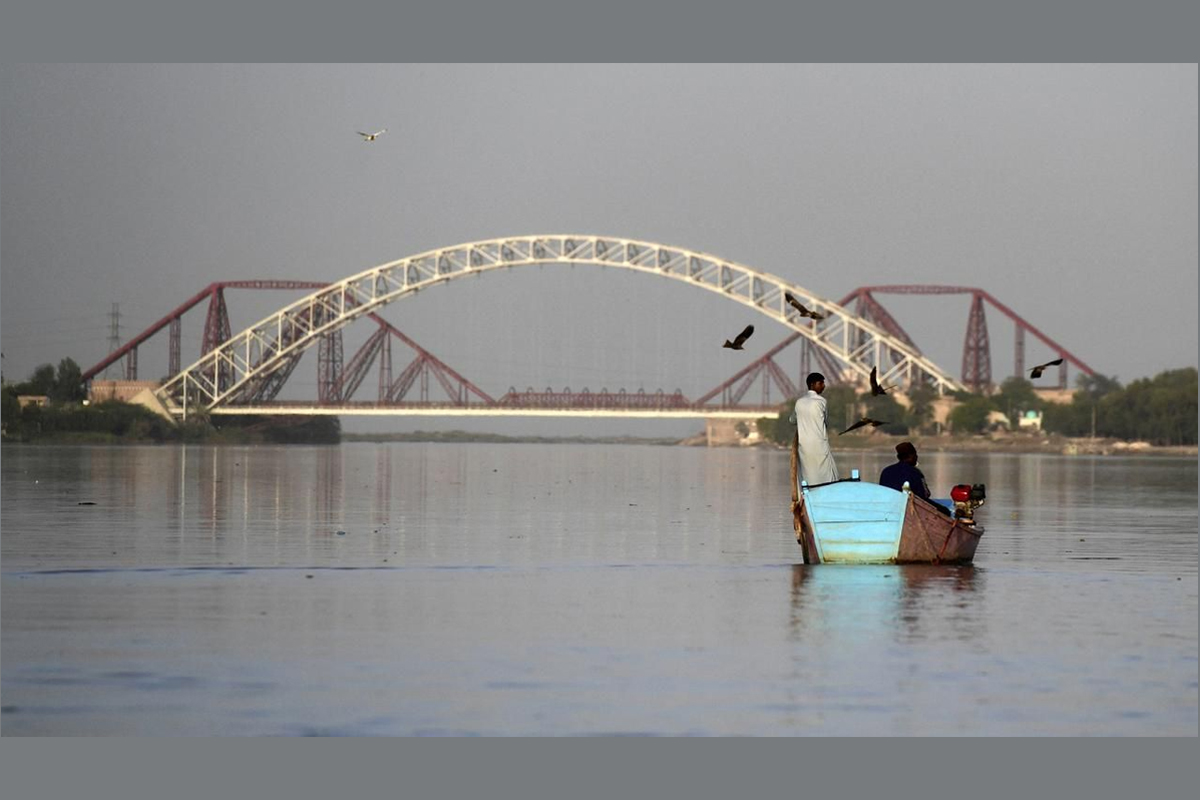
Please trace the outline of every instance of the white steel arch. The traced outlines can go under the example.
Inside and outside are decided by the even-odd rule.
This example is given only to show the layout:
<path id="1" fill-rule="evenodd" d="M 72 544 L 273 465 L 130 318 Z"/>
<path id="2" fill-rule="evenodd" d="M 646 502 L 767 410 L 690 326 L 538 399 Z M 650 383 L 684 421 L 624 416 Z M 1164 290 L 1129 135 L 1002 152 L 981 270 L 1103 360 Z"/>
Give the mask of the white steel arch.
<path id="1" fill-rule="evenodd" d="M 433 250 L 368 269 L 314 292 L 240 332 L 164 383 L 155 393 L 172 414 L 186 417 L 188 410 L 224 405 L 252 395 L 260 385 L 293 364 L 298 355 L 325 335 L 386 304 L 436 284 L 497 269 L 536 264 L 588 264 L 624 268 L 682 281 L 723 295 L 790 327 L 865 379 L 874 365 L 881 368 L 880 380 L 905 385 L 926 381 L 940 392 L 963 390 L 963 385 L 902 340 L 835 303 L 776 276 L 708 254 L 650 242 L 596 235 L 532 235 L 485 240 Z M 827 315 L 819 322 L 802 316 L 783 299 L 788 291 L 807 307 Z"/>

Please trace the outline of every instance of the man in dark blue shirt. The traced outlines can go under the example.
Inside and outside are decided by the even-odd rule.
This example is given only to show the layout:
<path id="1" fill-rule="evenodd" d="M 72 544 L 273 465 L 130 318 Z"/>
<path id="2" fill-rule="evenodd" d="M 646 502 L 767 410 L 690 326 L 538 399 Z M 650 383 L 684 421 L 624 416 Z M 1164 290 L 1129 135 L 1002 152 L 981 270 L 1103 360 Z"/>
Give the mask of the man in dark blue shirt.
<path id="1" fill-rule="evenodd" d="M 903 484 L 907 481 L 912 493 L 924 499 L 929 499 L 931 494 L 922 472 L 917 468 L 918 456 L 915 446 L 910 442 L 905 441 L 896 446 L 896 450 L 898 461 L 884 468 L 879 479 L 879 484 L 897 490 L 902 490 Z"/>

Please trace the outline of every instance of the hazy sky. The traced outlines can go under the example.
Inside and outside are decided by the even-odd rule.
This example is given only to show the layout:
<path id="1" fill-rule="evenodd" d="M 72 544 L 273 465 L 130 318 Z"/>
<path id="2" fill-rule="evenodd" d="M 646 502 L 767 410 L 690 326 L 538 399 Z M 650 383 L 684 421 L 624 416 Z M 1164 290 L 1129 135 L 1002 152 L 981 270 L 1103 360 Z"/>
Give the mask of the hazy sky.
<path id="1" fill-rule="evenodd" d="M 5 68 L 0 113 L 0 317 L 6 378 L 23 379 L 39 364 L 70 356 L 86 369 L 107 353 L 111 304 L 119 302 L 124 341 L 213 281 L 255 278 L 333 280 L 428 249 L 499 236 L 568 232 L 637 238 L 699 250 L 769 272 L 834 301 L 861 285 L 950 284 L 983 288 L 1097 371 L 1125 382 L 1197 363 L 1197 66 L 1152 65 L 460 65 L 29 65 Z M 620 269 L 527 267 L 448 284 L 390 305 L 383 316 L 495 397 L 513 386 L 708 391 L 782 339 L 787 329 L 713 293 Z M 968 297 L 878 297 L 934 361 L 959 376 Z M 229 294 L 232 323 L 238 331 L 300 295 L 292 292 Z M 1001 379 L 1013 370 L 1013 325 L 989 307 L 993 378 Z M 139 351 L 140 377 L 160 377 L 166 371 L 166 331 Z M 197 358 L 204 307 L 184 317 L 184 364 Z M 308 355 L 288 386 L 293 395 L 315 397 L 315 354 Z M 759 328 L 744 354 L 719 347 L 749 321 Z M 1034 337 L 1026 336 L 1026 364 L 1054 355 Z M 356 327 L 346 335 L 347 359 L 371 327 Z M 354 132 L 385 127 L 389 133 L 367 145 Z M 390 427 L 478 427 L 424 420 Z M 800 357 L 785 352 L 779 361 L 794 374 Z M 394 372 L 413 356 L 396 348 Z"/>

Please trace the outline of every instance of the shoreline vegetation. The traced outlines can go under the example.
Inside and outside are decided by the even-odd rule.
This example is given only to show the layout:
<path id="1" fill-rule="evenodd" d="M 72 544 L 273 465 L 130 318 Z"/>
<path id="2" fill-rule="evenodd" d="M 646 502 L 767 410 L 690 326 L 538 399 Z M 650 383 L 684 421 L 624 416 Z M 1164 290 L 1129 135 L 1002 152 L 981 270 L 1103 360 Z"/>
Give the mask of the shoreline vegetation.
<path id="1" fill-rule="evenodd" d="M 325 422 L 319 430 L 288 417 L 281 423 L 270 420 L 207 428 L 197 424 L 175 436 L 151 435 L 164 432 L 136 425 L 120 433 L 96 430 L 53 430 L 22 437 L 4 436 L 3 443 L 42 446 L 92 444 L 98 445 L 193 444 L 240 445 L 274 444 L 415 443 L 568 444 L 706 447 L 708 442 L 703 434 L 684 438 L 619 436 L 514 436 L 456 430 L 391 433 L 336 433 L 328 422 L 336 418 L 322 417 Z M 897 443 L 911 439 L 922 452 L 982 452 L 1024 454 L 1051 454 L 1092 456 L 1145 456 L 1198 457 L 1197 445 L 1155 445 L 1142 441 L 1130 442 L 1113 438 L 1069 437 L 1056 434 L 1039 434 L 996 432 L 984 435 L 890 435 L 877 432 L 847 440 L 831 442 L 834 452 L 848 453 L 866 451 L 892 454 Z M 755 449 L 786 450 L 786 446 L 766 439 L 725 443 L 712 446 Z"/>
<path id="2" fill-rule="evenodd" d="M 1084 437 L 1040 436 L 1023 434 L 986 436 L 916 435 L 906 437 L 875 434 L 850 443 L 833 443 L 833 452 L 877 451 L 893 455 L 895 445 L 904 440 L 914 441 L 924 452 L 967 452 L 1038 453 L 1071 455 L 1162 456 L 1197 457 L 1198 449 L 1196 445 L 1158 446 L 1143 442 L 1126 442 L 1121 440 Z M 403 434 L 343 434 L 343 442 L 419 442 L 428 443 L 451 442 L 480 443 L 621 444 L 657 446 L 706 446 L 705 435 L 699 435 L 681 439 L 626 437 L 550 437 L 479 434 L 460 431 L 438 432 L 417 431 Z M 760 440 L 749 444 L 720 444 L 715 447 L 724 447 L 786 450 L 786 446 L 768 441 Z"/>
<path id="3" fill-rule="evenodd" d="M 30 404 L 4 417 L 3 442 L 41 445 L 66 444 L 164 444 L 181 443 L 226 444 L 338 444 L 341 440 L 340 420 L 336 417 L 322 416 L 308 418 L 291 416 L 264 417 L 249 415 L 224 415 L 208 418 L 197 418 L 177 424 L 141 406 L 118 401 L 108 401 L 91 405 L 65 404 L 41 406 Z"/>
<path id="4" fill-rule="evenodd" d="M 912 440 L 925 452 L 981 452 L 1042 453 L 1076 455 L 1135 455 L 1198 456 L 1197 445 L 1159 446 L 1144 442 L 1129 442 L 1113 439 L 1051 435 L 1003 434 L 965 436 L 941 435 L 892 436 L 881 434 L 869 434 L 856 440 L 832 443 L 834 452 L 876 451 L 893 454 L 895 445 L 902 441 Z M 659 446 L 707 446 L 704 434 L 680 439 L 618 436 L 610 437 L 566 437 L 510 436 L 459 431 L 437 432 L 416 431 L 409 433 L 342 434 L 344 442 L 411 442 L 430 443 L 449 442 L 480 443 L 619 444 Z M 786 446 L 766 440 L 752 442 L 713 445 L 719 447 L 786 450 Z"/>
<path id="5" fill-rule="evenodd" d="M 835 451 L 876 450 L 891 452 L 898 442 L 908 439 L 925 451 L 1055 453 L 1070 455 L 1150 455 L 1197 456 L 1197 369 L 1188 366 L 1123 386 L 1114 378 L 1081 375 L 1070 403 L 1052 402 L 1038 396 L 1031 383 L 1019 377 L 1008 378 L 989 394 L 956 393 L 945 418 L 934 416 L 935 393 L 926 385 L 910 390 L 903 405 L 889 394 L 858 393 L 851 384 L 827 390 L 828 419 L 851 421 L 865 415 L 888 422 L 865 433 L 829 437 Z M 338 416 L 293 416 L 213 415 L 178 424 L 139 405 L 113 400 L 89 402 L 77 365 L 65 357 L 56 370 L 46 363 L 20 384 L 1 383 L 3 442 L 39 444 L 127 444 L 166 443 L 246 444 L 371 442 L 632 444 L 662 446 L 714 446 L 788 448 L 795 429 L 789 418 L 792 402 L 780 403 L 776 417 L 749 418 L 718 434 L 712 427 L 689 438 L 614 436 L 514 436 L 456 430 L 391 433 L 344 433 Z"/>

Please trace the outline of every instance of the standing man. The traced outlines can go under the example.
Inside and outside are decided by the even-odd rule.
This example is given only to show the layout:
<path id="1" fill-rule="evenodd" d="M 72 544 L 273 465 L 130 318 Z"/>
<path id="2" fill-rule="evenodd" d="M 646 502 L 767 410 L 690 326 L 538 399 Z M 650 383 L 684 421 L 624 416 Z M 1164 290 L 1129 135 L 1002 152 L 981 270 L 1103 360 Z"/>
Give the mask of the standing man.
<path id="1" fill-rule="evenodd" d="M 904 483 L 908 483 L 912 493 L 924 499 L 929 499 L 931 494 L 922 471 L 917 468 L 918 456 L 915 446 L 910 442 L 905 441 L 895 446 L 898 461 L 882 469 L 879 480 L 880 485 L 901 491 Z"/>
<path id="2" fill-rule="evenodd" d="M 806 382 L 808 392 L 795 402 L 794 416 L 797 428 L 797 440 L 802 479 L 811 486 L 839 480 L 837 469 L 829 446 L 827 430 L 827 402 L 821 395 L 826 387 L 823 375 L 814 372 L 808 375 Z"/>

